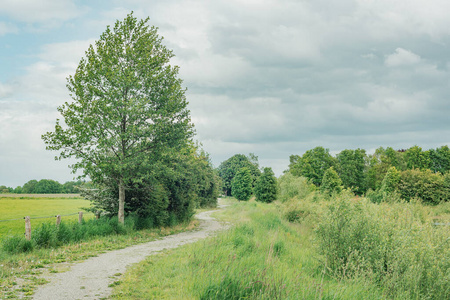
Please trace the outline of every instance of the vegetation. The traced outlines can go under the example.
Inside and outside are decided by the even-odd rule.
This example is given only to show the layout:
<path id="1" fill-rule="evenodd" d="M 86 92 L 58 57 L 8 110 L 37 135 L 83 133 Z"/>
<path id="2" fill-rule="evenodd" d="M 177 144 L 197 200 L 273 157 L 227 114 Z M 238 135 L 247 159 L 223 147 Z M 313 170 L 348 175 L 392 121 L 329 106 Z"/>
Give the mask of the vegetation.
<path id="1" fill-rule="evenodd" d="M 277 181 L 275 176 L 271 168 L 264 168 L 263 172 L 260 177 L 256 180 L 255 193 L 256 201 L 264 202 L 269 203 L 275 201 L 277 198 Z"/>
<path id="2" fill-rule="evenodd" d="M 235 176 L 232 181 L 232 193 L 235 198 L 239 200 L 248 201 L 250 198 L 252 194 L 252 179 L 250 171 L 248 168 L 244 167 L 239 170 Z"/>
<path id="3" fill-rule="evenodd" d="M 89 187 L 91 184 L 81 181 L 69 181 L 62 184 L 57 181 L 48 179 L 43 179 L 38 181 L 36 180 L 31 180 L 24 184 L 23 187 L 19 186 L 15 188 L 8 187 L 4 186 L 5 185 L 0 186 L 0 193 L 31 194 L 62 194 L 60 193 L 69 194 L 76 194 L 80 192 L 80 186 Z"/>
<path id="4" fill-rule="evenodd" d="M 180 224 L 174 227 L 163 227 L 133 231 L 127 231 L 127 234 L 114 234 L 102 236 L 96 236 L 81 242 L 70 242 L 57 248 L 34 247 L 33 242 L 25 242 L 21 237 L 17 237 L 16 241 L 12 240 L 13 246 L 19 245 L 26 251 L 27 244 L 32 246 L 34 250 L 13 254 L 0 249 L 0 299 L 20 299 L 32 295 L 35 287 L 48 282 L 40 276 L 46 268 L 51 273 L 55 273 L 67 271 L 67 263 L 73 262 L 89 258 L 109 250 L 120 249 L 132 245 L 150 241 L 172 234 L 192 229 L 196 227 L 198 221 L 191 221 L 193 222 Z M 116 228 L 120 227 L 116 219 Z"/>
<path id="5" fill-rule="evenodd" d="M 252 187 L 254 187 L 257 179 L 261 173 L 259 169 L 258 158 L 253 154 L 249 154 L 248 157 L 242 154 L 237 154 L 224 161 L 219 165 L 218 169 L 218 175 L 222 178 L 223 190 L 224 194 L 229 196 L 232 195 L 232 182 L 239 170 L 245 167 L 249 170 L 252 178 Z"/>
<path id="6" fill-rule="evenodd" d="M 73 157 L 78 160 L 72 167 L 73 171 L 83 170 L 83 175 L 88 177 L 102 189 L 118 191 L 117 207 L 119 222 L 124 222 L 127 191 L 152 184 L 149 188 L 157 190 L 159 183 L 152 175 L 158 161 L 165 155 L 166 151 L 175 152 L 186 146 L 193 133 L 192 126 L 181 80 L 177 78 L 179 68 L 170 66 L 169 62 L 173 55 L 162 43 L 162 38 L 157 35 L 157 28 L 148 26 L 149 19 L 137 20 L 131 12 L 123 21 L 117 21 L 113 28 L 108 27 L 97 42 L 86 51 L 86 57 L 81 59 L 74 76 L 69 76 L 67 86 L 74 101 L 57 108 L 63 118 L 65 127 L 57 120 L 54 132 L 48 132 L 42 136 L 49 150 L 60 151 L 58 159 Z"/>
<path id="7" fill-rule="evenodd" d="M 396 151 L 391 148 L 378 148 L 373 155 L 367 155 L 364 149 L 350 150 L 346 149 L 337 154 L 335 158 L 330 155 L 328 149 L 319 147 L 306 151 L 304 156 L 292 155 L 290 159 L 289 172 L 295 176 L 303 176 L 322 189 L 327 191 L 328 187 L 321 187 L 325 173 L 324 167 L 332 167 L 336 170 L 343 187 L 351 190 L 358 195 L 367 195 L 374 203 L 397 197 L 407 201 L 418 198 L 429 204 L 436 204 L 450 199 L 450 149 L 446 146 L 424 151 L 417 145 L 406 150 Z"/>
<path id="8" fill-rule="evenodd" d="M 45 199 L 42 195 L 14 195 L 14 197 L 0 197 L 0 210 L 2 213 L 0 227 L 0 240 L 9 235 L 16 235 L 23 236 L 25 229 L 25 223 L 23 219 L 25 216 L 29 216 L 33 219 L 31 221 L 32 229 L 36 228 L 43 223 L 48 222 L 55 224 L 56 220 L 55 215 L 63 215 L 62 219 L 67 221 L 78 220 L 78 213 L 84 207 L 90 206 L 88 201 L 80 197 L 65 198 L 55 195 L 46 195 Z M 84 217 L 88 219 L 93 217 L 93 214 L 85 214 Z"/>

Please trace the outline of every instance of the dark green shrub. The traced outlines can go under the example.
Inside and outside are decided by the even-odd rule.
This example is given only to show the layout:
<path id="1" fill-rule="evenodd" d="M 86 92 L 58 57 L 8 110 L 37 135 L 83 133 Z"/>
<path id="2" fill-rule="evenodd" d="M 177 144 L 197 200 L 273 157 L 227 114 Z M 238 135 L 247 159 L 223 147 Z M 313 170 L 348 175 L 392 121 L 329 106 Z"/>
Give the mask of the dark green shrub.
<path id="1" fill-rule="evenodd" d="M 232 183 L 232 194 L 236 199 L 244 201 L 248 201 L 250 198 L 252 194 L 252 179 L 250 171 L 246 168 L 241 168 L 237 173 L 235 177 L 233 178 Z"/>
<path id="2" fill-rule="evenodd" d="M 275 176 L 271 168 L 264 168 L 264 170 L 260 177 L 257 179 L 255 187 L 255 196 L 257 201 L 268 203 L 275 201 L 277 198 L 277 181 Z"/>

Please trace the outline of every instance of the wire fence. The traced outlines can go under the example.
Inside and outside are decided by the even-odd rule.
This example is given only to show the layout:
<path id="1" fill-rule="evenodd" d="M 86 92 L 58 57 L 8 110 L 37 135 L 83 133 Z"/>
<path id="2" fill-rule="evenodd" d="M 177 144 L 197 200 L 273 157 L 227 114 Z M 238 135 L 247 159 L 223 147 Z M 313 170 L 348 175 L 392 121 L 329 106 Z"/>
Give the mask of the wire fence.
<path id="1" fill-rule="evenodd" d="M 56 215 L 52 215 L 54 216 L 44 216 L 34 217 L 30 217 L 30 220 L 34 219 L 38 219 L 53 218 L 58 216 Z M 0 222 L 3 222 L 16 221 L 25 219 L 25 217 L 21 217 L 23 218 L 10 219 L 4 220 L 0 220 Z M 58 215 L 62 217 L 69 216 L 79 215 L 79 212 L 77 212 L 75 213 L 68 214 L 62 215 Z M 87 215 L 90 214 L 94 214 L 91 212 L 83 212 L 83 214 Z"/>

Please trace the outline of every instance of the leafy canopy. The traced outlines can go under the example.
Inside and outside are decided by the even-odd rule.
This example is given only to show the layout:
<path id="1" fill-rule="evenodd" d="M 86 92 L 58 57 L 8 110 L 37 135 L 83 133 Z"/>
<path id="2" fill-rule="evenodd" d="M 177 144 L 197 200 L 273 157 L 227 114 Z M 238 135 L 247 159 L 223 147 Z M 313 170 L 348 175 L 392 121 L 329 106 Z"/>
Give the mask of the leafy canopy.
<path id="1" fill-rule="evenodd" d="M 125 187 L 140 184 L 151 166 L 166 148 L 175 148 L 183 146 L 193 133 L 182 81 L 177 78 L 179 68 L 169 65 L 169 61 L 173 56 L 172 52 L 162 45 L 162 38 L 158 36 L 156 28 L 147 26 L 148 19 L 138 21 L 131 12 L 123 21 L 117 21 L 112 29 L 108 26 L 94 46 L 90 46 L 81 60 L 74 75 L 69 76 L 67 86 L 73 101 L 67 102 L 58 108 L 65 122 L 56 121 L 55 131 L 42 135 L 48 150 L 61 151 L 57 159 L 73 157 L 78 161 L 72 166 L 73 172 L 83 169 L 83 176 L 89 176 L 94 183 L 115 182 L 119 187 L 119 220 L 125 197 Z"/>

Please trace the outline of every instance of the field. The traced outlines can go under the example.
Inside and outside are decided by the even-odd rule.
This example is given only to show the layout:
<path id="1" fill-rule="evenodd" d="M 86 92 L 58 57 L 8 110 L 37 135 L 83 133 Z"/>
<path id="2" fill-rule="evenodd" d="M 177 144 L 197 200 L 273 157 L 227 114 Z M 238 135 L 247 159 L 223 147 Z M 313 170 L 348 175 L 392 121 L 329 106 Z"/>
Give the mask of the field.
<path id="1" fill-rule="evenodd" d="M 43 223 L 56 221 L 55 215 L 61 215 L 63 220 L 77 220 L 79 211 L 84 207 L 88 207 L 91 203 L 76 194 L 47 195 L 35 194 L 2 194 L 0 197 L 0 239 L 11 234 L 23 234 L 25 230 L 25 223 L 23 219 L 26 216 L 30 216 L 32 229 Z M 84 212 L 84 218 L 92 218 L 94 214 Z M 65 215 L 72 215 L 70 216 L 63 216 Z"/>

